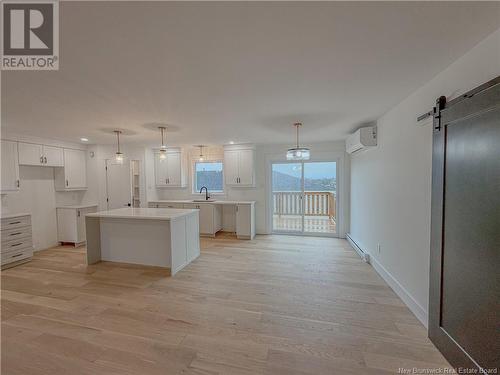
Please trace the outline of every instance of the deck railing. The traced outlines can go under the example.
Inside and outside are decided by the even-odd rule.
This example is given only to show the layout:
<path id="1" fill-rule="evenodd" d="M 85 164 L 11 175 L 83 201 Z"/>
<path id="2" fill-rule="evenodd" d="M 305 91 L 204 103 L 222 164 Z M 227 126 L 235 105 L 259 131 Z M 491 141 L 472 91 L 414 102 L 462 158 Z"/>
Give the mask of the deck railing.
<path id="1" fill-rule="evenodd" d="M 334 192 L 326 192 L 306 191 L 304 194 L 304 214 L 307 216 L 327 216 L 332 219 L 335 219 L 336 213 L 336 198 Z M 302 193 L 300 192 L 280 191 L 278 192 L 273 192 L 273 214 L 282 215 L 300 215 L 302 208 L 301 199 Z"/>

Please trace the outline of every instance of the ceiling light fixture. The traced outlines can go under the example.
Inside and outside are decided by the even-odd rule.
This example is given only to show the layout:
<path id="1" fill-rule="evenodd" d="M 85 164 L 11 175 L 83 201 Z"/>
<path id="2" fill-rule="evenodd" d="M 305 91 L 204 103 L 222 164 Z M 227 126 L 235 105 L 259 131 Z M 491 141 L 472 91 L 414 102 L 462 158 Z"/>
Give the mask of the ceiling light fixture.
<path id="1" fill-rule="evenodd" d="M 159 127 L 161 134 L 161 144 L 159 154 L 159 159 L 161 160 L 165 160 L 167 155 L 167 147 L 164 141 L 164 132 L 166 132 L 166 127 L 162 126 Z"/>
<path id="2" fill-rule="evenodd" d="M 115 162 L 118 164 L 123 164 L 124 158 L 124 154 L 121 152 L 120 147 L 120 134 L 123 133 L 119 130 L 115 130 L 113 131 L 117 136 L 117 151 L 115 154 Z"/>
<path id="3" fill-rule="evenodd" d="M 88 142 L 90 140 L 87 138 L 83 137 L 79 139 L 81 140 L 80 141 L 84 142 Z"/>
<path id="4" fill-rule="evenodd" d="M 310 151 L 308 148 L 299 146 L 299 129 L 302 125 L 302 123 L 296 123 L 292 125 L 296 127 L 296 146 L 292 148 L 289 148 L 286 155 L 286 159 L 289 160 L 309 160 L 310 158 Z"/>
<path id="5" fill-rule="evenodd" d="M 232 144 L 230 145 L 234 144 L 234 141 L 230 141 L 229 144 Z"/>
<path id="6" fill-rule="evenodd" d="M 198 146 L 200 150 L 199 152 L 200 152 L 198 160 L 201 162 L 205 160 L 203 153 L 203 147 L 205 146 L 201 145 L 198 145 Z"/>

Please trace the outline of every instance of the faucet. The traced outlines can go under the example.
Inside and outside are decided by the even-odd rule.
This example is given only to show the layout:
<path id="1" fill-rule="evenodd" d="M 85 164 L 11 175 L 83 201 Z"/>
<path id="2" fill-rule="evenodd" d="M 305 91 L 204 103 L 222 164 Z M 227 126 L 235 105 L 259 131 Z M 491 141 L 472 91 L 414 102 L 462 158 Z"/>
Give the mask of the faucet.
<path id="1" fill-rule="evenodd" d="M 204 188 L 206 192 L 205 196 L 205 199 L 208 201 L 210 197 L 209 198 L 208 191 L 208 190 L 206 186 L 202 186 L 200 190 L 200 195 L 202 192 Z"/>

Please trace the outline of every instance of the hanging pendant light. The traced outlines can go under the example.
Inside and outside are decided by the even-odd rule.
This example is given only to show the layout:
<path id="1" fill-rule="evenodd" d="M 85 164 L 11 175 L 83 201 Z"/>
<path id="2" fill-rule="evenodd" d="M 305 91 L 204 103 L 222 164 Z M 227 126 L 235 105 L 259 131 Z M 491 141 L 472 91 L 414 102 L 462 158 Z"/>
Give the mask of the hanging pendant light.
<path id="1" fill-rule="evenodd" d="M 289 160 L 309 160 L 310 158 L 310 151 L 308 148 L 299 146 L 299 129 L 302 125 L 302 123 L 294 123 L 296 124 L 292 124 L 296 127 L 296 146 L 292 148 L 289 148 L 286 155 L 286 159 Z"/>
<path id="2" fill-rule="evenodd" d="M 205 160 L 203 153 L 203 147 L 205 146 L 201 145 L 198 145 L 198 146 L 200 150 L 199 152 L 200 152 L 198 160 L 201 162 Z"/>
<path id="3" fill-rule="evenodd" d="M 166 132 L 166 127 L 161 126 L 157 128 L 159 128 L 161 133 L 161 144 L 159 154 L 159 159 L 161 160 L 165 160 L 167 155 L 167 147 L 164 141 L 164 132 Z"/>
<path id="4" fill-rule="evenodd" d="M 115 130 L 114 132 L 117 136 L 117 151 L 115 154 L 115 162 L 118 164 L 123 164 L 124 160 L 124 154 L 121 152 L 120 147 L 120 134 L 123 133 L 119 130 Z"/>

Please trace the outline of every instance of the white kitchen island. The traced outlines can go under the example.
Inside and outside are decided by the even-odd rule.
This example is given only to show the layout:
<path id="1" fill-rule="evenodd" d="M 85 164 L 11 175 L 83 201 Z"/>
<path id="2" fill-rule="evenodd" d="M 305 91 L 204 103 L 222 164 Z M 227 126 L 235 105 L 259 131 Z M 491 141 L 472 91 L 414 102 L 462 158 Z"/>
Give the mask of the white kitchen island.
<path id="1" fill-rule="evenodd" d="M 92 264 L 102 261 L 120 262 L 162 267 L 170 269 L 170 274 L 173 275 L 199 256 L 200 252 L 199 233 L 199 215 L 197 209 L 170 209 L 132 208 L 128 207 L 88 214 L 86 216 L 87 248 L 87 263 Z"/>

